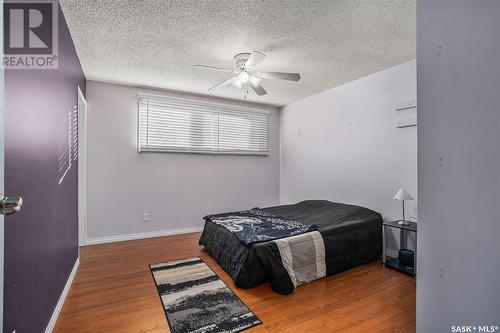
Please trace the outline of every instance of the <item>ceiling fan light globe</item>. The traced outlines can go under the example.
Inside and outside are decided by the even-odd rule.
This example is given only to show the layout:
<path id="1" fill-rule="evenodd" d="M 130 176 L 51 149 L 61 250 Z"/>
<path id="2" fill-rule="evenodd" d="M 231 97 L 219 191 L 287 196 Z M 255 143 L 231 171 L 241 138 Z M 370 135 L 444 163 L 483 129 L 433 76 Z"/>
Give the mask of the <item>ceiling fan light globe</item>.
<path id="1" fill-rule="evenodd" d="M 242 82 L 238 79 L 234 81 L 233 84 L 239 89 L 241 89 L 243 84 L 243 82 Z"/>
<path id="2" fill-rule="evenodd" d="M 242 82 L 243 83 L 249 82 L 248 81 L 250 77 L 249 74 L 245 71 L 242 71 L 238 76 L 238 80 Z"/>

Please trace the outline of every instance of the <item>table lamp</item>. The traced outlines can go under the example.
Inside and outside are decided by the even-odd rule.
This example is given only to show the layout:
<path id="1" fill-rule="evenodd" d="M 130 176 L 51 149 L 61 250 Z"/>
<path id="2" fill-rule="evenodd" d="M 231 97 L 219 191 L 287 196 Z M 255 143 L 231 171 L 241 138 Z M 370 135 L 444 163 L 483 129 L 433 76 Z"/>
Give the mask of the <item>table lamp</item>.
<path id="1" fill-rule="evenodd" d="M 401 225 L 407 225 L 411 224 L 405 219 L 405 200 L 414 200 L 414 198 L 410 195 L 406 189 L 399 189 L 394 198 L 394 200 L 401 200 L 402 202 L 403 216 L 402 220 L 398 222 Z"/>

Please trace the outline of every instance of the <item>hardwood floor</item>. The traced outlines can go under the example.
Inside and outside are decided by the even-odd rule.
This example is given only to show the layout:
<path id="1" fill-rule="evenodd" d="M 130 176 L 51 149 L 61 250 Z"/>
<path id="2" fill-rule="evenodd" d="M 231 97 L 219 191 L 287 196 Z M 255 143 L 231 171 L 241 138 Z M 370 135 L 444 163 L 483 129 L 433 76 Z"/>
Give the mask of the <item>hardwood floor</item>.
<path id="1" fill-rule="evenodd" d="M 199 233 L 89 246 L 81 248 L 80 266 L 55 328 L 55 333 L 74 332 L 166 333 L 170 331 L 148 265 L 154 263 L 199 255 L 229 286 L 264 323 L 244 332 L 250 333 L 293 332 L 415 332 L 415 314 L 416 310 L 415 279 L 386 268 L 378 261 L 298 287 L 292 295 L 282 296 L 273 292 L 268 284 L 247 290 L 236 288 L 231 279 L 206 252 L 198 246 Z"/>

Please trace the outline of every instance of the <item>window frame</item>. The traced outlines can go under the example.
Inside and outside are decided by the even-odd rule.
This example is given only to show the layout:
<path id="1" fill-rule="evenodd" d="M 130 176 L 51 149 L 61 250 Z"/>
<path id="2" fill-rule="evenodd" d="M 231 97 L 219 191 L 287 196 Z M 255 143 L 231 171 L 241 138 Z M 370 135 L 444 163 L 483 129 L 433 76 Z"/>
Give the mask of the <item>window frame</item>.
<path id="1" fill-rule="evenodd" d="M 139 153 L 169 153 L 188 154 L 211 155 L 228 155 L 251 156 L 268 156 L 271 151 L 271 136 L 270 132 L 271 122 L 271 111 L 264 108 L 242 106 L 238 106 L 229 103 L 209 101 L 195 98 L 186 98 L 174 96 L 170 96 L 139 92 L 137 95 L 137 127 L 136 125 L 137 133 L 136 139 L 137 151 Z M 171 149 L 167 148 L 161 149 L 141 149 L 141 117 L 140 102 L 141 98 L 150 98 L 172 100 L 178 100 L 209 105 L 213 107 L 226 108 L 233 108 L 237 111 L 266 114 L 267 116 L 267 151 L 248 151 L 215 150 L 205 151 L 186 149 Z"/>

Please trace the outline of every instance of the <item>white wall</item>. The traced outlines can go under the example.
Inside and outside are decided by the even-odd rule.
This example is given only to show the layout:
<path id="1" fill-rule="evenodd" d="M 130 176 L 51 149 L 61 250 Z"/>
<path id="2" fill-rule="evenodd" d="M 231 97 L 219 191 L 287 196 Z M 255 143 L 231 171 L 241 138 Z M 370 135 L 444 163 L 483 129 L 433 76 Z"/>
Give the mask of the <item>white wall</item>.
<path id="1" fill-rule="evenodd" d="M 280 203 L 289 203 L 306 199 L 325 199 L 365 206 L 381 213 L 387 220 L 401 219 L 401 203 L 393 200 L 396 191 L 403 186 L 416 198 L 417 194 L 417 142 L 416 127 L 395 128 L 395 104 L 400 101 L 416 98 L 416 64 L 413 60 L 293 103 L 284 107 L 281 114 L 281 157 L 280 180 Z M 416 201 L 408 202 L 407 216 L 416 216 Z"/>
<path id="2" fill-rule="evenodd" d="M 137 130 L 137 92 L 174 95 L 169 93 L 124 86 L 87 81 L 88 123 L 88 181 L 88 237 L 91 241 L 104 237 L 197 227 L 203 226 L 202 217 L 206 214 L 278 204 L 279 168 L 279 134 L 278 111 L 271 108 L 270 137 L 270 156 L 241 156 L 164 153 L 138 153 L 136 144 Z M 143 213 L 147 211 L 150 215 L 150 222 L 143 222 Z"/>
<path id="3" fill-rule="evenodd" d="M 418 264 L 421 268 L 417 277 L 417 332 L 452 332 L 452 325 L 500 325 L 500 61 L 499 33 L 500 29 L 500 1 L 420 1 L 417 14 L 418 30 L 417 38 L 419 125 L 418 133 L 419 183 L 420 202 L 419 211 Z"/>

